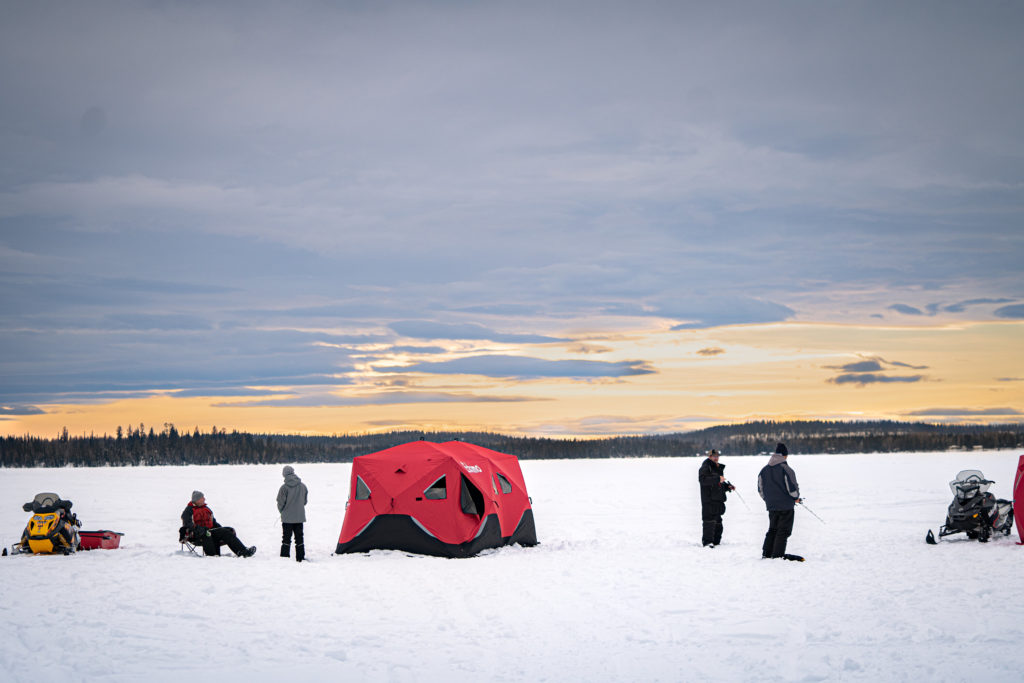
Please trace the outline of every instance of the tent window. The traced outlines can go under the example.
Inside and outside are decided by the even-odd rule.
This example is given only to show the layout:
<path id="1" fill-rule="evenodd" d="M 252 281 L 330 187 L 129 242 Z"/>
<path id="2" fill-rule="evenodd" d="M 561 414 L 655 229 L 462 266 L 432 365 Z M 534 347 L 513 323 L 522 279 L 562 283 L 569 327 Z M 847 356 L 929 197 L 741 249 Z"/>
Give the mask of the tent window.
<path id="1" fill-rule="evenodd" d="M 424 492 L 424 497 L 429 500 L 437 500 L 446 499 L 447 497 L 446 477 L 442 476 L 428 487 Z"/>
<path id="2" fill-rule="evenodd" d="M 369 488 L 362 479 L 361 477 L 357 476 L 355 500 L 366 500 L 370 498 L 371 492 Z"/>
<path id="3" fill-rule="evenodd" d="M 484 508 L 484 500 L 483 495 L 479 489 L 463 475 L 461 475 L 461 485 L 460 502 L 462 511 L 467 514 L 472 514 L 478 516 L 482 515 Z"/>
<path id="4" fill-rule="evenodd" d="M 496 475 L 498 479 L 502 493 L 507 494 L 511 492 L 512 488 L 510 482 L 502 474 L 498 473 Z"/>

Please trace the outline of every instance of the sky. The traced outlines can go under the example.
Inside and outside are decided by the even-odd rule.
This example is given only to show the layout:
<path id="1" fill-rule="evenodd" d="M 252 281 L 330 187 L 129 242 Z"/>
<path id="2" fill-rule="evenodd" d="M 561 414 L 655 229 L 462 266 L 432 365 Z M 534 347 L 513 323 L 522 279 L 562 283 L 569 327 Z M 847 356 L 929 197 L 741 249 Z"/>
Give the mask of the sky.
<path id="1" fill-rule="evenodd" d="M 156 1 L 0 3 L 0 434 L 113 433 L 119 425 L 326 434 L 413 429 L 474 429 L 541 436 L 665 433 L 757 419 L 881 419 L 999 423 L 1024 421 L 1024 66 L 1024 5 L 1017 3 L 906 2 L 386 2 L 203 3 Z"/>

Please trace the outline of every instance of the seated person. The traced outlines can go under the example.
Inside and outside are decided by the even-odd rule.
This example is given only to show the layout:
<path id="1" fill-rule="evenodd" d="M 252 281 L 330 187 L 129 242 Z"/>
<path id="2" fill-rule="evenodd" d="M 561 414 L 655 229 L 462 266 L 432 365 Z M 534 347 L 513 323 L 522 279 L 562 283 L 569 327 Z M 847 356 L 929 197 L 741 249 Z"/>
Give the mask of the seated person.
<path id="1" fill-rule="evenodd" d="M 256 553 L 256 546 L 247 547 L 239 540 L 233 528 L 221 526 L 215 519 L 211 509 L 206 506 L 204 494 L 197 490 L 192 493 L 191 500 L 181 515 L 182 523 L 188 534 L 196 544 L 201 544 L 206 555 L 220 555 L 220 546 L 227 545 L 238 557 L 250 557 Z"/>

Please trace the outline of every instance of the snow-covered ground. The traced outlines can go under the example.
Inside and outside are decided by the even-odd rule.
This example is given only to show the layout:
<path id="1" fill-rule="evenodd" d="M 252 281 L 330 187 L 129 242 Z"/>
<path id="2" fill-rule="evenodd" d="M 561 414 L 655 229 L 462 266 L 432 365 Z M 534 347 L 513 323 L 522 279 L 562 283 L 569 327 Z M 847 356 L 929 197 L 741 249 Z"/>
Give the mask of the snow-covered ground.
<path id="1" fill-rule="evenodd" d="M 947 484 L 960 469 L 977 468 L 996 481 L 992 493 L 1009 499 L 1018 452 L 790 456 L 808 504 L 826 523 L 799 509 L 789 550 L 807 556 L 806 564 L 759 559 L 767 518 L 754 484 L 768 457 L 722 457 L 749 510 L 733 495 L 726 515 L 724 544 L 712 550 L 700 547 L 698 458 L 522 462 L 534 507 L 540 547 L 506 548 L 461 561 L 393 552 L 331 556 L 341 529 L 350 465 L 300 465 L 295 468 L 310 490 L 306 535 L 310 564 L 280 559 L 275 497 L 281 481 L 279 466 L 247 466 L 0 470 L 0 537 L 7 548 L 17 540 L 29 516 L 20 507 L 39 491 L 52 490 L 71 500 L 85 528 L 124 531 L 120 550 L 83 552 L 73 556 L 15 556 L 0 558 L 0 679 L 16 681 L 325 680 L 380 681 L 584 681 L 808 680 L 919 681 L 1020 680 L 1024 669 L 1024 550 L 1015 534 L 986 545 L 965 541 L 924 544 L 927 528 L 938 529 L 952 496 Z M 218 519 L 260 550 L 252 559 L 181 555 L 176 539 L 180 513 L 195 488 L 203 490 Z"/>

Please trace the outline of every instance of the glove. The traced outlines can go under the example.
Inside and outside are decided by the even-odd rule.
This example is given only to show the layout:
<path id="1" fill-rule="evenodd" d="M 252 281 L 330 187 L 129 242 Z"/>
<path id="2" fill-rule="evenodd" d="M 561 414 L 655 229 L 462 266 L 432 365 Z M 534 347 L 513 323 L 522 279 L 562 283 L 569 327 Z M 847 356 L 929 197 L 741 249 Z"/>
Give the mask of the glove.
<path id="1" fill-rule="evenodd" d="M 208 528 L 196 526 L 193 532 L 193 536 L 196 540 L 201 542 L 204 539 L 210 536 L 210 532 Z"/>

